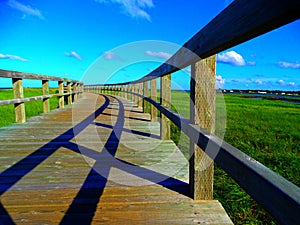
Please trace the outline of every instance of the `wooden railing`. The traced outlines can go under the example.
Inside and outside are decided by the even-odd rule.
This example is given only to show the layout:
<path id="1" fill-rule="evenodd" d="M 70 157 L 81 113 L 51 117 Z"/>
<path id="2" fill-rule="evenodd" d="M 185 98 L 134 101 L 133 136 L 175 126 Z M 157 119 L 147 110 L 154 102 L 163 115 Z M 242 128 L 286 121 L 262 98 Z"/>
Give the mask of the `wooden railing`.
<path id="1" fill-rule="evenodd" d="M 26 121 L 25 106 L 25 102 L 27 102 L 39 100 L 43 99 L 43 112 L 46 113 L 50 111 L 50 98 L 55 97 L 59 97 L 59 108 L 64 108 L 64 98 L 66 95 L 67 104 L 72 104 L 72 102 L 77 100 L 81 95 L 83 91 L 83 83 L 73 80 L 57 77 L 40 75 L 13 71 L 4 70 L 0 70 L 0 78 L 10 78 L 12 81 L 12 86 L 14 97 L 14 99 L 4 100 L 0 100 L 0 106 L 5 105 L 14 104 L 15 114 L 15 121 L 18 123 L 23 123 Z M 43 95 L 39 96 L 30 97 L 24 98 L 23 83 L 23 79 L 34 80 L 38 80 L 42 81 L 41 86 Z M 58 81 L 58 93 L 50 94 L 49 89 L 49 81 Z"/>
<path id="2" fill-rule="evenodd" d="M 299 224 L 300 200 L 300 188 L 285 179 L 250 157 L 238 149 L 230 145 L 214 135 L 215 111 L 215 77 L 216 59 L 215 54 L 296 20 L 300 18 L 300 0 L 285 1 L 281 0 L 236 0 L 231 4 L 186 43 L 168 60 L 156 69 L 140 79 L 134 81 L 114 84 L 85 85 L 85 91 L 114 94 L 119 93 L 121 97 L 128 98 L 139 105 L 144 102 L 144 112 L 148 112 L 146 101 L 151 103 L 151 118 L 155 121 L 157 109 L 161 114 L 161 139 L 170 139 L 170 120 L 191 139 L 190 182 L 191 190 L 195 199 L 211 199 L 213 184 L 213 160 L 249 194 L 258 202 L 281 224 Z M 192 66 L 191 75 L 191 110 L 190 119 L 183 118 L 170 110 L 171 74 L 190 65 Z M 156 102 L 156 78 L 160 78 L 160 103 Z M 151 96 L 148 96 L 149 80 L 150 82 Z"/>

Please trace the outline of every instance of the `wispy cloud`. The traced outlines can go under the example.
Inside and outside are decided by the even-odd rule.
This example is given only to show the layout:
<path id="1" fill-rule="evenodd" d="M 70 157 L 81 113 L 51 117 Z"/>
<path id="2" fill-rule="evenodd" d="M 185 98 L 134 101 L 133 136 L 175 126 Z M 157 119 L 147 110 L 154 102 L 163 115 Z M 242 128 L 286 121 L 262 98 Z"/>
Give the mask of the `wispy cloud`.
<path id="1" fill-rule="evenodd" d="M 276 83 L 281 86 L 285 87 L 286 86 L 292 87 L 296 87 L 296 83 L 292 81 L 291 82 L 287 82 L 281 79 L 282 80 L 278 80 Z"/>
<path id="2" fill-rule="evenodd" d="M 72 52 L 66 52 L 65 55 L 69 57 L 73 57 L 74 58 L 81 61 L 82 59 L 82 58 L 79 54 L 74 51 L 70 51 Z"/>
<path id="3" fill-rule="evenodd" d="M 125 13 L 130 16 L 134 18 L 140 18 L 145 19 L 149 21 L 151 21 L 151 16 L 145 11 L 147 8 L 151 8 L 154 7 L 153 1 L 151 0 L 95 0 L 96 2 L 103 3 L 115 3 L 120 4 Z"/>
<path id="4" fill-rule="evenodd" d="M 282 68 L 287 68 L 296 69 L 300 69 L 300 63 L 295 63 L 280 61 L 282 62 L 278 62 L 277 65 Z"/>
<path id="5" fill-rule="evenodd" d="M 217 84 L 219 88 L 223 88 L 223 87 L 225 83 L 225 79 L 223 79 L 221 75 L 217 75 L 216 78 Z"/>
<path id="6" fill-rule="evenodd" d="M 103 57 L 107 60 L 114 60 L 119 61 L 123 61 L 125 60 L 121 57 L 115 54 L 115 52 L 109 51 L 108 51 L 104 53 Z"/>
<path id="7" fill-rule="evenodd" d="M 25 14 L 23 15 L 28 15 L 35 16 L 43 20 L 45 19 L 41 12 L 37 9 L 32 7 L 29 5 L 25 5 L 15 0 L 9 0 L 7 3 L 7 5 L 14 9 L 15 9 L 23 13 Z"/>
<path id="8" fill-rule="evenodd" d="M 241 55 L 234 51 L 228 51 L 230 52 L 221 53 L 217 55 L 217 61 L 220 63 L 228 64 L 234 66 L 245 66 L 246 64 L 244 59 Z"/>
<path id="9" fill-rule="evenodd" d="M 27 62 L 28 60 L 16 55 L 6 54 L 1 54 L 0 52 L 0 59 L 4 59 L 17 60 L 24 62 Z"/>
<path id="10" fill-rule="evenodd" d="M 172 56 L 170 53 L 159 51 L 161 52 L 155 52 L 148 50 L 144 53 L 147 55 L 152 56 L 158 58 L 167 60 L 168 59 Z"/>

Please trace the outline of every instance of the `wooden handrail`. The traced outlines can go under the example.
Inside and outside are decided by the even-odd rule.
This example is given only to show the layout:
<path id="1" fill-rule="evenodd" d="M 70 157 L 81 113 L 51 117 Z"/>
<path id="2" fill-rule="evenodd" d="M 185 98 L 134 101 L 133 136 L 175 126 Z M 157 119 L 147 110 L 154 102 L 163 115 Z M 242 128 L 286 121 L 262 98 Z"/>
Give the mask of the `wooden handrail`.
<path id="1" fill-rule="evenodd" d="M 49 99 L 53 97 L 59 97 L 59 108 L 64 108 L 64 96 L 67 96 L 68 104 L 72 104 L 72 98 L 75 101 L 80 97 L 83 91 L 83 83 L 76 80 L 51 76 L 47 76 L 36 74 L 5 70 L 0 70 L 0 78 L 8 78 L 12 79 L 12 87 L 14 95 L 14 99 L 0 100 L 0 106 L 14 104 L 15 112 L 15 121 L 18 123 L 23 123 L 26 121 L 25 106 L 24 102 L 27 102 L 39 100 L 43 99 L 43 109 L 44 113 L 50 112 L 50 104 Z M 42 80 L 42 89 L 43 95 L 39 96 L 30 97 L 24 98 L 23 87 L 22 83 L 23 79 L 38 80 Z M 49 81 L 57 81 L 59 94 L 49 94 Z M 68 91 L 64 93 L 64 81 L 68 86 Z M 71 84 L 72 82 L 73 91 L 70 84 Z"/>
<path id="2" fill-rule="evenodd" d="M 125 92 L 126 97 L 130 96 L 129 100 L 135 101 L 135 96 L 151 103 L 152 107 L 154 107 L 163 114 L 162 119 L 166 118 L 170 120 L 186 134 L 190 139 L 194 143 L 198 146 L 212 159 L 249 194 L 258 202 L 281 224 L 295 224 L 299 223 L 300 202 L 300 188 L 283 178 L 241 151 L 213 135 L 214 126 L 209 128 L 212 133 L 205 130 L 201 124 L 191 124 L 189 119 L 183 118 L 179 115 L 171 111 L 167 106 L 162 104 L 166 98 L 159 103 L 147 96 L 135 92 L 135 84 L 141 84 L 173 73 L 192 64 L 192 76 L 191 85 L 198 85 L 195 77 L 200 77 L 202 84 L 204 88 L 193 89 L 192 98 L 194 107 L 198 107 L 199 103 L 195 104 L 200 91 L 207 90 L 204 96 L 210 91 L 213 96 L 214 84 L 211 80 L 215 78 L 215 74 L 200 74 L 202 70 L 195 71 L 195 65 L 199 62 L 204 61 L 222 51 L 273 30 L 300 18 L 300 0 L 294 0 L 287 1 L 279 0 L 254 0 L 250 1 L 246 0 L 235 0 L 202 29 L 182 46 L 171 58 L 154 70 L 142 78 L 129 82 L 125 82 L 114 84 L 95 84 L 86 86 L 86 91 L 93 91 L 99 94 L 99 85 L 102 93 L 115 94 L 116 85 L 121 86 L 121 92 Z M 207 116 L 214 115 L 209 108 L 205 108 Z M 208 101 L 215 101 L 212 96 Z M 161 125 L 161 129 L 166 129 L 165 126 Z M 197 185 L 197 179 L 195 179 L 195 185 Z M 211 177 L 206 174 L 204 177 Z"/>

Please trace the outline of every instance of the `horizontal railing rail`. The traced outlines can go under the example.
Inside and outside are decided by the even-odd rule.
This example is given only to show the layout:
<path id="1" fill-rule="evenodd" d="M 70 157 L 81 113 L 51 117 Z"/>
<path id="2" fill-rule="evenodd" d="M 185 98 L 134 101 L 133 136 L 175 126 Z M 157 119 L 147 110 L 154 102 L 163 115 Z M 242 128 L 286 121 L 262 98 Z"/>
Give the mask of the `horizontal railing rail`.
<path id="1" fill-rule="evenodd" d="M 282 224 L 298 224 L 300 208 L 300 188 L 285 179 L 238 149 L 230 145 L 214 135 L 215 123 L 215 106 L 216 92 L 215 88 L 216 68 L 216 59 L 215 54 L 292 22 L 300 18 L 300 0 L 294 0 L 287 1 L 279 0 L 271 1 L 267 0 L 237 0 L 232 3 L 187 42 L 169 59 L 153 71 L 139 79 L 129 82 L 85 85 L 85 91 L 99 93 L 118 94 L 122 97 L 128 98 L 139 106 L 143 106 L 143 111 L 148 112 L 148 102 L 151 102 L 151 120 L 155 121 L 157 110 L 161 113 L 161 139 L 170 139 L 170 120 L 191 139 L 190 150 L 191 154 L 190 165 L 190 185 L 194 199 L 212 199 L 213 166 L 203 168 L 200 162 L 205 162 L 208 166 L 212 160 L 216 163 L 273 216 L 275 220 Z M 191 84 L 190 88 L 191 106 L 190 119 L 183 118 L 170 110 L 171 102 L 171 74 L 190 65 L 191 65 Z M 160 78 L 160 103 L 157 102 L 157 82 L 156 78 Z M 150 98 L 149 95 L 149 80 L 150 84 Z"/>
<path id="2" fill-rule="evenodd" d="M 8 78 L 12 79 L 12 88 L 14 96 L 14 99 L 0 100 L 0 106 L 14 104 L 15 112 L 15 121 L 18 123 L 23 123 L 26 121 L 25 104 L 23 103 L 39 100 L 43 100 L 43 112 L 46 113 L 50 111 L 50 98 L 57 97 L 59 98 L 59 108 L 64 108 L 64 99 L 66 96 L 67 104 L 72 104 L 73 101 L 77 101 L 81 96 L 83 92 L 83 83 L 78 81 L 65 78 L 51 76 L 47 76 L 36 74 L 5 70 L 0 70 L 0 78 Z M 41 80 L 41 86 L 43 95 L 30 97 L 24 97 L 23 80 Z M 49 81 L 58 81 L 58 93 L 52 94 L 48 93 L 50 92 Z"/>

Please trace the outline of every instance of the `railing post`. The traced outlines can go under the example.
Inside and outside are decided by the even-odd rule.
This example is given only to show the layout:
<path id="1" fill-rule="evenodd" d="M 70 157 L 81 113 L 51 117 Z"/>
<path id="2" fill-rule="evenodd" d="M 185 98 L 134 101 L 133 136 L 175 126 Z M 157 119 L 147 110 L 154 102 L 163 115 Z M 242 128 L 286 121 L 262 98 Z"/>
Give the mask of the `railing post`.
<path id="1" fill-rule="evenodd" d="M 135 85 L 135 93 L 138 94 L 139 92 L 139 85 L 137 82 Z M 139 101 L 139 98 L 136 94 L 135 96 L 135 103 L 138 107 L 139 102 L 138 104 Z"/>
<path id="2" fill-rule="evenodd" d="M 58 87 L 60 96 L 59 97 L 59 108 L 64 108 L 64 94 L 63 96 L 64 92 L 64 88 L 63 81 L 58 81 Z"/>
<path id="3" fill-rule="evenodd" d="M 143 95 L 146 97 L 148 97 L 149 93 L 147 92 L 149 92 L 148 87 L 148 81 L 145 81 L 143 84 Z M 148 113 L 148 101 L 144 100 L 143 101 L 143 111 L 144 113 Z"/>
<path id="4" fill-rule="evenodd" d="M 160 100 L 160 104 L 163 106 L 170 108 L 171 106 L 171 74 L 161 77 L 161 83 Z M 170 121 L 166 116 L 161 113 L 160 131 L 160 135 L 162 140 L 169 140 L 170 138 Z"/>
<path id="5" fill-rule="evenodd" d="M 140 96 L 138 99 L 138 107 L 141 108 L 143 107 L 143 100 Z M 143 83 L 139 83 L 139 94 L 143 95 Z"/>
<path id="6" fill-rule="evenodd" d="M 191 99 L 190 119 L 191 124 L 199 125 L 200 127 L 205 129 L 214 134 L 215 126 L 215 104 L 216 92 L 215 88 L 216 76 L 216 56 L 212 56 L 208 58 L 192 64 L 190 93 Z M 191 141 L 190 146 L 191 157 L 190 160 L 190 185 L 192 193 L 194 199 L 199 200 L 209 200 L 213 199 L 213 178 L 214 166 L 213 161 L 204 151 Z"/>
<path id="7" fill-rule="evenodd" d="M 128 85 L 129 84 L 125 85 L 125 90 L 124 88 L 125 93 L 124 94 L 124 98 L 128 99 L 128 95 L 126 91 L 128 91 L 129 87 L 128 89 Z"/>
<path id="8" fill-rule="evenodd" d="M 15 112 L 15 119 L 16 123 L 22 123 L 26 122 L 25 108 L 25 104 L 23 101 L 22 103 L 18 103 L 14 104 Z M 13 88 L 14 97 L 15 99 L 20 98 L 24 98 L 23 87 L 22 83 L 22 79 L 20 78 L 12 78 Z"/>
<path id="9" fill-rule="evenodd" d="M 77 100 L 77 93 L 74 93 L 77 92 L 77 84 L 75 81 L 72 85 L 73 89 L 73 94 L 74 92 L 73 96 L 73 102 L 76 102 Z"/>
<path id="10" fill-rule="evenodd" d="M 132 101 L 134 105 L 136 101 L 136 96 L 134 93 L 132 96 Z M 136 88 L 135 84 L 132 84 L 131 86 L 133 94 L 134 92 L 135 94 L 135 88 Z"/>
<path id="11" fill-rule="evenodd" d="M 68 105 L 72 104 L 72 91 L 71 82 L 67 82 L 67 93 L 68 91 L 67 99 L 67 103 Z"/>
<path id="12" fill-rule="evenodd" d="M 42 80 L 42 89 L 43 95 L 49 95 L 49 81 L 47 80 Z M 43 98 L 43 112 L 46 113 L 50 112 L 50 99 L 48 98 Z"/>
<path id="13" fill-rule="evenodd" d="M 152 79 L 150 82 L 150 89 L 151 87 L 150 93 L 151 99 L 155 100 L 156 102 L 157 100 L 157 88 L 156 79 Z M 157 111 L 156 107 L 154 107 L 151 103 L 151 121 L 154 122 L 157 120 Z"/>

